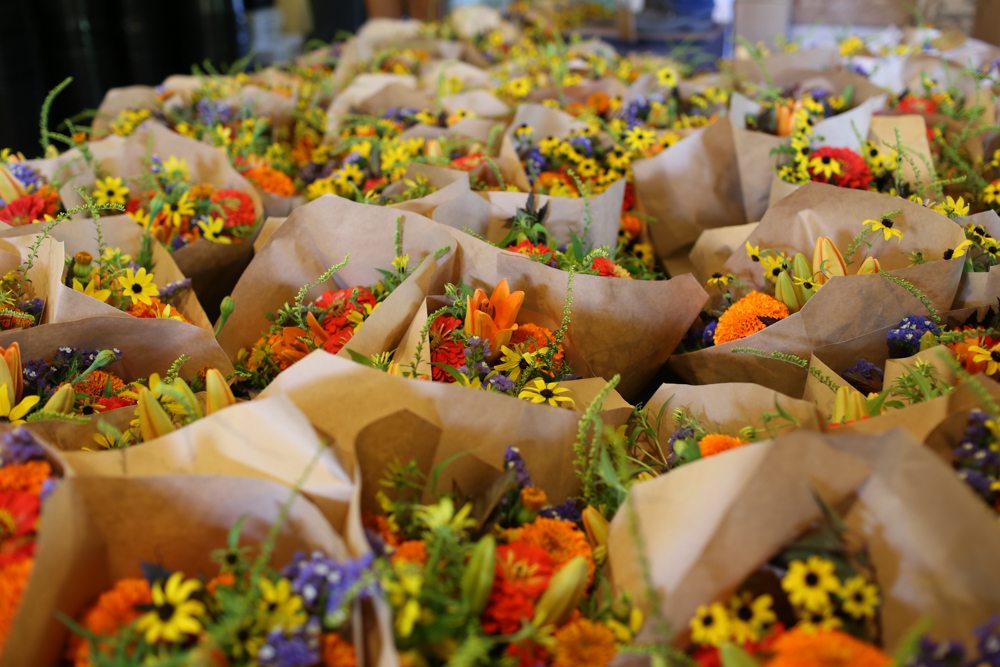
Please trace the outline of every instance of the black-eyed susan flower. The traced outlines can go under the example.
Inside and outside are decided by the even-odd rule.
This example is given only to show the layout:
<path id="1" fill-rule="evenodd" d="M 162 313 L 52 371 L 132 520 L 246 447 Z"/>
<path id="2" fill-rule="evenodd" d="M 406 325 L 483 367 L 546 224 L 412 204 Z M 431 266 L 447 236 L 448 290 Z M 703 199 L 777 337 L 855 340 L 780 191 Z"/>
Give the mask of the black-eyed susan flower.
<path id="1" fill-rule="evenodd" d="M 748 258 L 755 262 L 761 262 L 761 254 L 759 246 L 754 246 L 748 240 L 745 244 L 745 248 Z"/>
<path id="2" fill-rule="evenodd" d="M 880 603 L 880 596 L 877 586 L 869 582 L 863 576 L 855 576 L 845 581 L 840 594 L 842 600 L 841 606 L 845 612 L 855 619 L 873 618 Z"/>
<path id="3" fill-rule="evenodd" d="M 969 248 L 973 245 L 971 240 L 967 239 L 958 244 L 955 248 L 946 249 L 943 254 L 943 258 L 946 260 L 964 256 L 967 252 Z"/>
<path id="4" fill-rule="evenodd" d="M 123 184 L 122 179 L 118 177 L 109 176 L 95 181 L 95 188 L 93 192 L 93 196 L 98 205 L 125 205 L 130 190 Z"/>
<path id="5" fill-rule="evenodd" d="M 781 583 L 783 589 L 794 606 L 813 612 L 823 612 L 831 607 L 831 595 L 837 594 L 841 589 L 841 583 L 836 575 L 835 566 L 831 561 L 817 556 L 810 556 L 806 561 L 797 560 L 792 562 Z"/>
<path id="6" fill-rule="evenodd" d="M 882 232 L 885 241 L 895 238 L 898 240 L 902 240 L 902 232 L 895 227 L 895 222 L 890 213 L 879 218 L 867 219 L 863 222 L 863 226 L 870 228 L 870 231 L 875 233 Z"/>
<path id="7" fill-rule="evenodd" d="M 201 231 L 203 237 L 208 240 L 217 243 L 228 244 L 232 242 L 232 239 L 224 235 L 224 221 L 221 217 L 215 216 L 209 216 L 198 221 L 198 226 Z"/>
<path id="8" fill-rule="evenodd" d="M 205 613 L 204 604 L 191 598 L 201 587 L 200 583 L 193 579 L 185 579 L 183 573 L 175 572 L 164 582 L 155 582 L 151 587 L 151 604 L 149 610 L 137 620 L 136 628 L 145 635 L 146 642 L 152 645 L 160 642 L 171 643 L 179 643 L 200 632 L 202 628 L 201 618 Z"/>
<path id="9" fill-rule="evenodd" d="M 739 644 L 760 640 L 765 633 L 776 620 L 776 615 L 773 610 L 773 598 L 769 595 L 762 595 L 755 597 L 749 592 L 744 591 L 732 597 L 729 602 L 729 617 L 732 641 Z"/>
<path id="10" fill-rule="evenodd" d="M 627 131 L 624 136 L 624 144 L 631 150 L 641 153 L 653 145 L 656 141 L 656 137 L 652 130 L 637 126 Z"/>
<path id="11" fill-rule="evenodd" d="M 78 278 L 73 278 L 72 283 L 72 288 L 77 291 L 81 292 L 105 303 L 111 294 L 111 290 L 99 288 L 99 279 L 95 276 L 90 279 L 85 286 Z"/>
<path id="12" fill-rule="evenodd" d="M 699 606 L 694 617 L 690 622 L 691 636 L 693 641 L 706 646 L 719 646 L 731 639 L 730 618 L 726 608 L 722 603 L 716 602 L 709 605 L 703 605 Z"/>
<path id="13" fill-rule="evenodd" d="M 547 383 L 541 378 L 535 378 L 525 386 L 518 395 L 519 399 L 526 400 L 538 404 L 545 404 L 557 407 L 572 407 L 576 404 L 573 398 L 566 395 L 571 390 L 559 386 L 558 382 Z"/>
<path id="14" fill-rule="evenodd" d="M 292 591 L 291 583 L 288 579 L 282 578 L 272 582 L 269 578 L 264 577 L 259 580 L 259 591 L 257 623 L 261 630 L 268 632 L 276 628 L 287 630 L 292 630 L 304 624 L 308 618 L 304 609 L 303 599 Z"/>
<path id="15" fill-rule="evenodd" d="M 730 273 L 725 274 L 717 272 L 712 274 L 712 276 L 705 282 L 710 286 L 722 288 L 729 285 L 735 277 Z"/>
<path id="16" fill-rule="evenodd" d="M 522 374 L 535 369 L 536 365 L 536 357 L 538 353 L 543 353 L 548 348 L 543 348 L 537 352 L 519 351 L 504 345 L 501 348 L 501 363 L 495 366 L 495 370 L 507 374 L 510 380 L 518 381 Z"/>
<path id="17" fill-rule="evenodd" d="M 993 375 L 1000 372 L 1000 342 L 989 348 L 985 348 L 981 346 L 970 346 L 969 350 L 973 355 L 973 359 L 974 363 L 986 363 L 985 373 L 988 375 Z"/>
<path id="18" fill-rule="evenodd" d="M 981 195 L 984 202 L 991 205 L 996 204 L 1000 204 L 1000 179 L 997 179 L 988 184 L 983 190 Z"/>
<path id="19" fill-rule="evenodd" d="M 658 86 L 665 88 L 672 88 L 676 87 L 678 80 L 678 74 L 672 67 L 666 66 L 657 70 L 656 74 Z"/>
<path id="20" fill-rule="evenodd" d="M 188 180 L 190 178 L 188 166 L 186 160 L 178 158 L 172 155 L 162 163 L 162 172 L 165 178 L 172 181 Z"/>
<path id="21" fill-rule="evenodd" d="M 194 203 L 189 199 L 189 194 L 186 190 L 173 205 L 167 201 L 163 204 L 157 216 L 174 227 L 180 227 L 186 218 L 192 216 L 195 212 Z"/>
<path id="22" fill-rule="evenodd" d="M 128 267 L 125 271 L 125 275 L 118 278 L 118 282 L 124 291 L 124 296 L 129 299 L 133 303 L 142 303 L 146 305 L 152 305 L 152 297 L 158 296 L 159 292 L 157 287 L 153 281 L 153 274 L 147 274 L 146 270 L 143 266 L 137 272 Z"/>
<path id="23" fill-rule="evenodd" d="M 839 175 L 841 171 L 840 163 L 830 155 L 823 155 L 821 156 L 815 156 L 810 159 L 808 163 L 809 168 L 813 175 L 821 175 L 828 180 L 834 175 Z"/>
<path id="24" fill-rule="evenodd" d="M 944 200 L 933 207 L 933 210 L 947 216 L 965 216 L 969 214 L 970 207 L 961 196 L 956 199 L 949 195 Z"/>

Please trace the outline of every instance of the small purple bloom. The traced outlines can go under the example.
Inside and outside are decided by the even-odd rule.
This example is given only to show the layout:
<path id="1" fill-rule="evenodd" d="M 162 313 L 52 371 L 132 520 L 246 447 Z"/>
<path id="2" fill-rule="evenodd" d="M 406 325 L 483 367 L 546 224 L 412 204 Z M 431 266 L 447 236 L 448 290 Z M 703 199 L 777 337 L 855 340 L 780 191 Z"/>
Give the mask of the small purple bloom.
<path id="1" fill-rule="evenodd" d="M 287 633 L 279 629 L 272 630 L 258 652 L 258 660 L 261 667 L 309 667 L 319 662 L 320 658 L 318 636 L 318 630 L 311 631 L 307 625 L 293 632 Z"/>
<path id="2" fill-rule="evenodd" d="M 21 464 L 31 460 L 46 459 L 45 452 L 32 433 L 27 428 L 19 427 L 0 435 L 0 465 Z"/>
<path id="3" fill-rule="evenodd" d="M 494 375 L 487 380 L 487 384 L 495 390 L 499 392 L 506 393 L 512 391 L 515 385 L 514 381 L 508 377 L 503 375 Z"/>
<path id="4" fill-rule="evenodd" d="M 532 481 L 530 475 L 527 470 L 525 462 L 518 448 L 513 446 L 507 446 L 504 455 L 504 470 L 511 469 L 516 470 L 516 477 L 518 486 L 523 488 L 532 486 Z"/>
<path id="5" fill-rule="evenodd" d="M 542 509 L 538 515 L 548 518 L 554 518 L 572 522 L 579 525 L 582 521 L 582 510 L 577 501 L 571 499 L 550 507 Z"/>
<path id="6" fill-rule="evenodd" d="M 40 177 L 30 166 L 22 162 L 15 162 L 8 165 L 8 169 L 12 175 L 20 181 L 26 188 L 30 192 L 38 188 L 40 184 Z"/>

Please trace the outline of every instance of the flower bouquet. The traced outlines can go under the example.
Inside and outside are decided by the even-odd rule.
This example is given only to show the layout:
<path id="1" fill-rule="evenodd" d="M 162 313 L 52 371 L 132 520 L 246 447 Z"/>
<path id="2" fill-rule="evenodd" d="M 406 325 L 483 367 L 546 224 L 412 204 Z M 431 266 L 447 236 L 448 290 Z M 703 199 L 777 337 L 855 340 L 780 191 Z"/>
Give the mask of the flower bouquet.
<path id="1" fill-rule="evenodd" d="M 10 629 L 3 664 L 55 664 L 64 658 L 78 665 L 97 664 L 123 651 L 130 655 L 165 655 L 186 661 L 257 658 L 265 664 L 282 664 L 271 650 L 317 650 L 318 642 L 347 652 L 360 645 L 350 633 L 324 638 L 330 631 L 351 629 L 353 621 L 349 607 L 344 614 L 332 587 L 310 578 L 318 566 L 348 563 L 342 542 L 314 507 L 303 499 L 289 499 L 289 488 L 273 482 L 221 476 L 164 476 L 141 479 L 75 478 L 65 480 L 47 500 L 35 555 L 35 572 L 47 575 L 31 577 Z M 315 597 L 302 590 L 310 582 L 317 589 Z M 323 618 L 328 603 L 332 614 Z"/>
<path id="2" fill-rule="evenodd" d="M 970 242 L 966 247 L 966 271 L 963 275 L 955 305 L 956 308 L 969 307 L 991 306 L 996 303 L 996 294 L 1000 293 L 1000 253 L 1000 218 L 994 210 L 977 214 L 962 220 L 966 235 L 966 240 Z"/>

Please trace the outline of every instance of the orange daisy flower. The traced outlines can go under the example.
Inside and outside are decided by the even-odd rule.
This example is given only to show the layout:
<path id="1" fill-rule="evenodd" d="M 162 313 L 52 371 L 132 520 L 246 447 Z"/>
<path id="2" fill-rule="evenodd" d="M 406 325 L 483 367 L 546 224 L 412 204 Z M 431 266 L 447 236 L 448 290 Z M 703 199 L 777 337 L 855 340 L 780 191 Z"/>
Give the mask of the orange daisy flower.
<path id="1" fill-rule="evenodd" d="M 607 626 L 581 617 L 565 625 L 555 633 L 555 644 L 553 667 L 578 667 L 583 664 L 592 667 L 607 667 L 615 657 L 617 652 L 614 634 Z"/>

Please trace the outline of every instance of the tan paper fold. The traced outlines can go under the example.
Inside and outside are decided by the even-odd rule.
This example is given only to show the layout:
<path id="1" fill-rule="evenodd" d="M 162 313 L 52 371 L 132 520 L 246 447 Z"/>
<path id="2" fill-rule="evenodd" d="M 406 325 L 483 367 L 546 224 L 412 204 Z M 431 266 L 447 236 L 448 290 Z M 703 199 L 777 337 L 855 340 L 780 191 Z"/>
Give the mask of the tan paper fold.
<path id="1" fill-rule="evenodd" d="M 29 298 L 40 298 L 45 302 L 39 323 L 44 324 L 66 320 L 64 311 L 73 296 L 61 283 L 64 269 L 64 244 L 57 239 L 51 237 L 42 240 L 37 249 L 37 255 L 30 269 L 26 272 L 25 276 L 29 282 L 28 291 Z M 38 234 L 31 234 L 31 228 L 15 227 L 3 231 L 2 235 L 7 238 L 0 239 L 0 275 L 17 270 L 27 259 L 30 254 L 30 246 L 39 240 Z M 19 231 L 23 234 L 27 231 L 28 235 L 14 235 Z"/>
<path id="2" fill-rule="evenodd" d="M 266 538 L 291 494 L 286 486 L 263 480 L 216 476 L 163 476 L 146 478 L 72 478 L 61 481 L 43 506 L 34 569 L 10 632 L 18 641 L 9 642 L 0 660 L 2 667 L 59 665 L 70 632 L 56 614 L 61 613 L 75 619 L 118 580 L 125 577 L 141 577 L 140 565 L 144 562 L 159 564 L 192 576 L 217 574 L 218 566 L 211 561 L 212 550 L 225 548 L 227 533 L 242 518 L 241 542 L 258 545 Z M 279 532 L 271 562 L 278 567 L 290 561 L 296 551 L 319 549 L 337 558 L 348 555 L 341 539 L 330 527 L 317 509 L 306 500 L 298 497 L 290 506 L 287 520 Z"/>
<path id="3" fill-rule="evenodd" d="M 725 263 L 731 255 L 745 249 L 745 241 L 756 228 L 760 224 L 755 222 L 741 225 L 728 226 L 705 230 L 699 237 L 689 255 L 693 273 L 703 283 L 716 272 L 722 272 Z"/>
<path id="4" fill-rule="evenodd" d="M 296 209 L 271 237 L 244 273 L 233 292 L 236 307 L 219 336 L 220 346 L 232 357 L 241 348 L 251 346 L 268 328 L 267 314 L 293 298 L 303 286 L 313 281 L 331 266 L 350 256 L 348 264 L 325 285 L 314 288 L 306 297 L 315 300 L 326 288 L 369 287 L 381 280 L 380 267 L 390 271 L 395 254 L 394 243 L 397 217 L 403 219 L 403 248 L 414 268 L 440 248 L 454 247 L 455 243 L 445 230 L 422 216 L 406 211 L 360 204 L 330 194 Z M 437 262 L 430 258 L 431 267 L 410 278 L 409 282 L 423 286 L 414 293 L 401 287 L 383 302 L 359 330 L 356 336 L 366 336 L 365 331 L 405 329 L 428 288 L 440 289 L 451 274 L 454 253 L 450 253 Z M 368 342 L 384 351 L 396 345 L 392 339 Z M 365 338 L 359 338 L 352 347 L 360 345 Z"/>
<path id="5" fill-rule="evenodd" d="M 106 137 L 110 132 L 110 125 L 122 111 L 133 109 L 153 109 L 158 105 L 159 101 L 155 88 L 151 86 L 135 85 L 109 89 L 104 96 L 91 125 L 91 140 L 97 140 Z"/>

